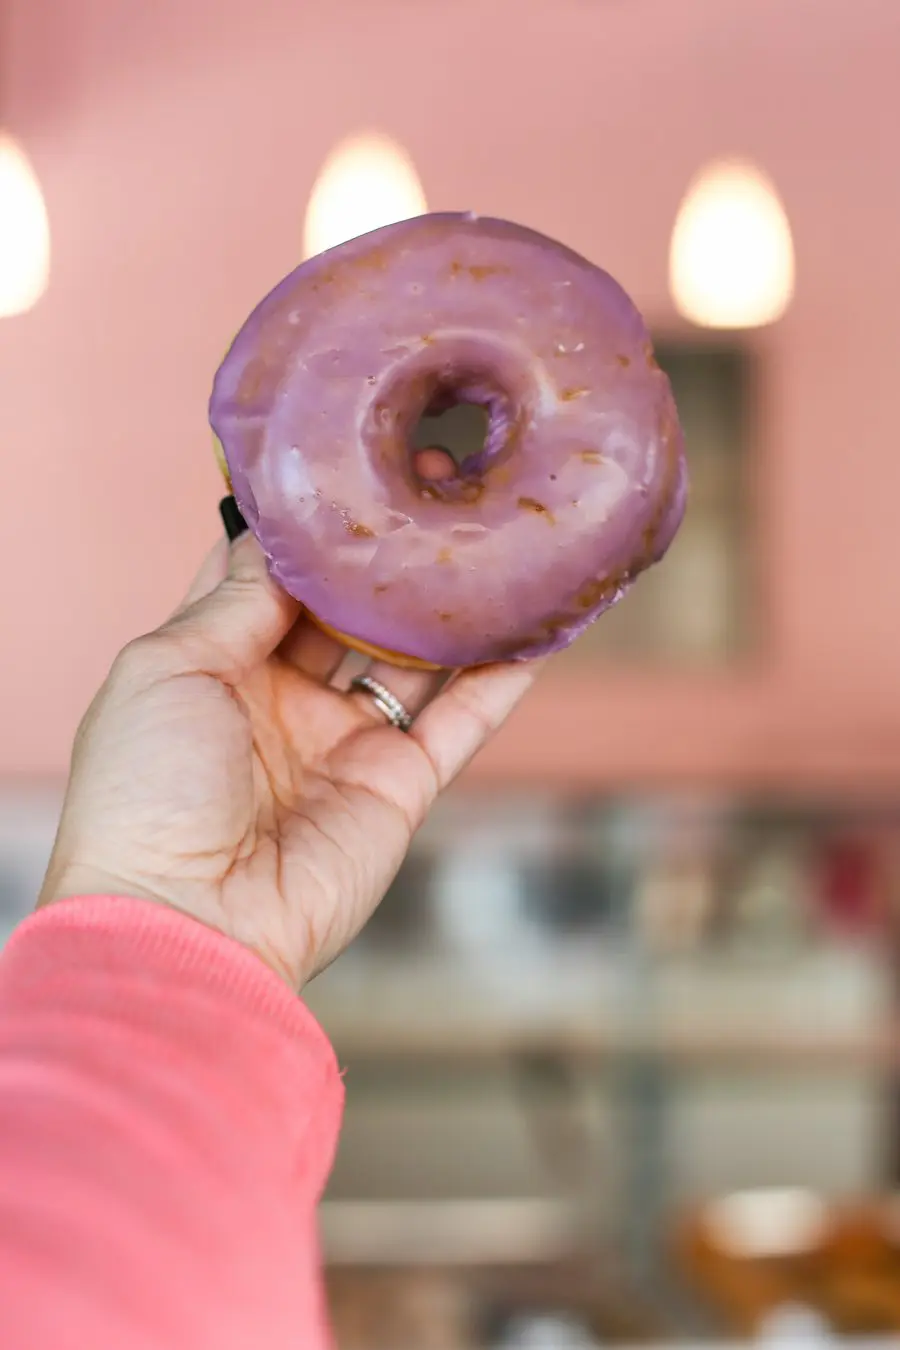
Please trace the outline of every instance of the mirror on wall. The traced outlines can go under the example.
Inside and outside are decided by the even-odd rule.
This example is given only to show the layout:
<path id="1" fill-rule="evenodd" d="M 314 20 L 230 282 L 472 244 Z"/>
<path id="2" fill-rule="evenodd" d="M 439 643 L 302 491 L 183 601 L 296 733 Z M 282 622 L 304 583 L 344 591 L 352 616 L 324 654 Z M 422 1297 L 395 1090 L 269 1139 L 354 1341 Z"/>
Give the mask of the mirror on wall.
<path id="1" fill-rule="evenodd" d="M 751 360 L 739 345 L 663 338 L 656 341 L 657 358 L 672 382 L 684 431 L 691 478 L 691 492 L 686 519 L 662 565 L 646 572 L 619 605 L 594 625 L 559 660 L 576 667 L 594 659 L 715 665 L 735 660 L 755 643 L 751 569 L 754 541 L 754 523 L 748 469 L 753 394 Z"/>

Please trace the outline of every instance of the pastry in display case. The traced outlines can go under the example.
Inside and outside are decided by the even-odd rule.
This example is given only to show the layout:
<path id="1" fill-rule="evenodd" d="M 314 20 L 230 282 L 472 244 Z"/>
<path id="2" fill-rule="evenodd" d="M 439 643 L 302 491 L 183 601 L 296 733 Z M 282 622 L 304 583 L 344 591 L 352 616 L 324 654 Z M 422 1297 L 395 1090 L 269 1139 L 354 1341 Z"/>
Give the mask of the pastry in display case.
<path id="1" fill-rule="evenodd" d="M 681 1270 L 704 1304 L 719 1318 L 727 1334 L 756 1337 L 786 1309 L 803 1309 L 833 1335 L 849 1337 L 900 1333 L 900 1229 L 897 1224 L 897 1201 L 881 1199 L 853 1204 L 838 1204 L 801 1188 L 742 1192 L 715 1200 L 684 1216 L 676 1228 L 674 1245 Z"/>
<path id="2" fill-rule="evenodd" d="M 470 1350 L 474 1329 L 474 1312 L 471 1298 L 457 1273 L 437 1270 L 331 1268 L 327 1274 L 327 1292 L 335 1342 L 337 1350 L 440 1350 Z"/>

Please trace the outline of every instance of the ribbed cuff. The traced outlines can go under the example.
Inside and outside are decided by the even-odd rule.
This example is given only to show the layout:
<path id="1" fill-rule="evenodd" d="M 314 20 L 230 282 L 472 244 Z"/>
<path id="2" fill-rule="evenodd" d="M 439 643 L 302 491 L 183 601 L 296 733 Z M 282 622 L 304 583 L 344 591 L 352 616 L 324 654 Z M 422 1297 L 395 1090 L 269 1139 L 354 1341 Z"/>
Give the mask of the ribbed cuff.
<path id="1" fill-rule="evenodd" d="M 217 1098 L 224 1112 L 239 1111 L 247 1130 L 266 1134 L 279 1153 L 278 1143 L 298 1157 L 308 1185 L 320 1190 L 333 1160 L 343 1103 L 343 1085 L 331 1043 L 307 1007 L 262 960 L 233 940 L 168 907 L 145 900 L 106 896 L 92 896 L 61 900 L 39 910 L 17 927 L 0 956 L 0 1017 L 45 1027 L 56 1045 L 80 1029 L 104 1055 L 132 1055 L 137 1044 L 146 1048 L 147 1065 L 165 1063 L 181 1076 L 202 1075 L 207 1093 Z"/>
<path id="2" fill-rule="evenodd" d="M 143 899 L 104 895 L 61 899 L 36 911 L 17 927 L 6 944 L 4 952 L 15 958 L 22 943 L 31 949 L 33 943 L 64 936 L 65 942 L 52 942 L 53 964 L 82 968 L 82 957 L 99 955 L 96 938 L 115 938 L 118 965 L 127 955 L 136 969 L 161 967 L 194 987 L 224 994 L 248 1011 L 260 1014 L 287 1033 L 320 1040 L 324 1053 L 332 1054 L 329 1041 L 308 1009 L 260 958 L 233 939 L 168 906 Z"/>

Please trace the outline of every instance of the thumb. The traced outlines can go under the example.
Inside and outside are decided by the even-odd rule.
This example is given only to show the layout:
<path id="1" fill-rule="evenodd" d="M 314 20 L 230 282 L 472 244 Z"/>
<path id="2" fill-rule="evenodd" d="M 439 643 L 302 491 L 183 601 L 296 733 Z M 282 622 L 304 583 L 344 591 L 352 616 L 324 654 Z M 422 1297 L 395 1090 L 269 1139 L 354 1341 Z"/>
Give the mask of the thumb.
<path id="1" fill-rule="evenodd" d="M 204 559 L 186 592 L 172 612 L 172 618 L 179 614 L 213 591 L 228 573 L 230 551 L 227 539 L 221 538 Z"/>
<path id="2" fill-rule="evenodd" d="M 247 532 L 231 545 L 226 575 L 213 590 L 176 612 L 156 635 L 165 651 L 168 666 L 173 663 L 182 672 L 201 670 L 233 685 L 269 657 L 296 621 L 301 608 L 270 576 L 262 550 L 253 535 Z"/>

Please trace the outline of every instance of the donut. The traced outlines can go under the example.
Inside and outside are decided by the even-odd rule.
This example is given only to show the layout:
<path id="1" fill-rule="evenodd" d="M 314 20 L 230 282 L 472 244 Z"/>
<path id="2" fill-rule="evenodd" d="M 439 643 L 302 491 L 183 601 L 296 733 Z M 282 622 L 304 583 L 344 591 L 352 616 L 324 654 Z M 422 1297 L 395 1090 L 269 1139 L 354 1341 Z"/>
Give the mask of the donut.
<path id="1" fill-rule="evenodd" d="M 565 648 L 666 552 L 683 517 L 688 487 L 683 439 L 669 381 L 655 360 L 648 330 L 635 306 L 614 278 L 570 249 L 525 227 L 468 213 L 438 213 L 388 225 L 307 260 L 278 284 L 245 321 L 217 371 L 210 401 L 210 421 L 237 504 L 266 554 L 272 576 L 326 629 L 351 647 L 399 664 L 445 669 L 536 657 Z M 410 443 L 419 419 L 461 403 L 481 406 L 489 418 L 485 443 L 445 475 L 424 477 Z"/>

